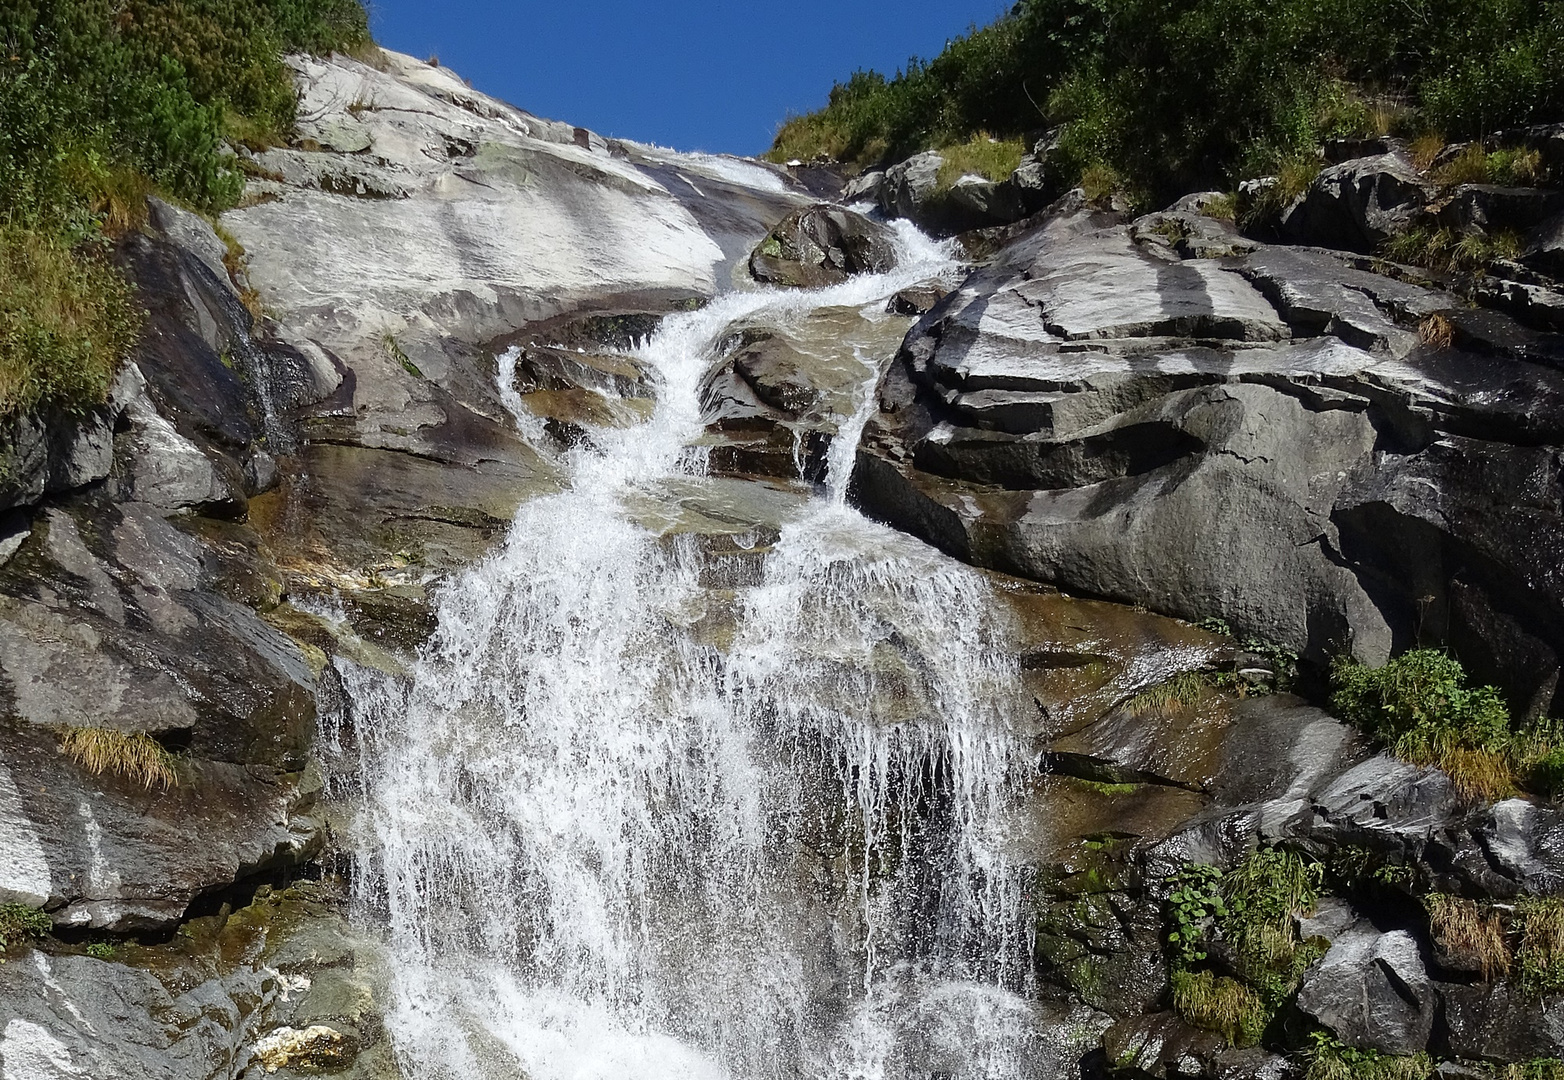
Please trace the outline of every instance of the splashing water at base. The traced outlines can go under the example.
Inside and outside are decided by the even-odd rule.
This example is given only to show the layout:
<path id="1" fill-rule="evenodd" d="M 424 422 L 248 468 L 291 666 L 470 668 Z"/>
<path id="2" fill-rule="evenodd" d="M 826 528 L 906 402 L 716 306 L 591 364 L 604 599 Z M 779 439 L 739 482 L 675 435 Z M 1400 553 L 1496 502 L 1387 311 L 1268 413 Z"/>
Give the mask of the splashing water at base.
<path id="1" fill-rule="evenodd" d="M 944 253 L 904 227 L 900 270 L 819 291 L 730 293 L 700 311 L 671 316 L 637 354 L 663 381 L 653 419 L 569 452 L 570 488 L 523 505 L 502 547 L 443 590 L 437 634 L 405 681 L 344 666 L 357 742 L 366 865 L 359 898 L 387 921 L 394 974 L 391 1030 L 404 1071 L 413 1078 L 897 1078 L 942 1073 L 988 1077 L 1029 1076 L 1039 1060 L 1037 1016 L 1023 996 L 1030 956 L 1018 871 L 1002 858 L 1002 818 L 1018 796 L 1028 757 L 1012 719 L 1025 715 L 980 576 L 916 542 L 866 521 L 845 505 L 846 480 L 881 358 L 867 358 L 858 415 L 842 418 L 824 495 L 799 502 L 767 548 L 743 543 L 725 555 L 694 535 L 661 535 L 640 523 L 632 507 L 701 480 L 699 385 L 725 332 L 738 320 L 779 322 L 828 307 L 863 307 L 950 267 Z"/>

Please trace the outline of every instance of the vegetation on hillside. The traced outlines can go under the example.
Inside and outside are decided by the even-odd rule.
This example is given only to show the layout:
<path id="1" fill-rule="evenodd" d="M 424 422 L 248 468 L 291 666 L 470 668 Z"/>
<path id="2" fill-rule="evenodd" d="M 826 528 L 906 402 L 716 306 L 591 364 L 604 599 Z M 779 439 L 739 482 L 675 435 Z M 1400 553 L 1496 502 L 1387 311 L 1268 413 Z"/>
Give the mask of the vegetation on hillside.
<path id="1" fill-rule="evenodd" d="M 281 139 L 293 123 L 296 96 L 281 56 L 289 50 L 355 50 L 369 45 L 366 15 L 356 0 L 25 0 L 0 7 L 0 320 L 0 418 L 42 405 L 81 410 L 103 400 L 113 368 L 134 334 L 138 320 L 127 289 L 103 261 L 108 238 L 140 222 L 148 193 L 156 190 L 205 212 L 221 211 L 237 202 L 243 182 L 228 141 L 261 144 Z"/>
<path id="2" fill-rule="evenodd" d="M 862 70 L 835 86 L 824 109 L 786 121 L 772 149 L 778 159 L 824 155 L 861 166 L 894 160 L 917 150 L 966 142 L 981 131 L 1000 139 L 1029 138 L 1062 125 L 1049 165 L 1064 183 L 1075 183 L 1088 169 L 1107 170 L 1141 198 L 1162 198 L 1201 188 L 1230 187 L 1240 177 L 1270 172 L 1311 153 L 1318 138 L 1394 131 L 1467 138 L 1499 127 L 1564 118 L 1564 0 L 1413 0 L 1391 5 L 1362 0 L 1021 0 L 1006 17 L 951 42 L 932 61 L 913 60 L 893 78 Z"/>

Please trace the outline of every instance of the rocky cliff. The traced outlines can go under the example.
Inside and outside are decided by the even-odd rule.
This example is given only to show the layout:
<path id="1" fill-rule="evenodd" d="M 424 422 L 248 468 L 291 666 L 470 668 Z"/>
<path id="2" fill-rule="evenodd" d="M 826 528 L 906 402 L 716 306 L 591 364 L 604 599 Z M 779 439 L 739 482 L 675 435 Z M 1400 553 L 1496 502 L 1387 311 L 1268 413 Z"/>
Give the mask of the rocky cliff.
<path id="1" fill-rule="evenodd" d="M 395 1073 L 377 1018 L 378 964 L 371 940 L 348 932 L 316 740 L 319 724 L 344 708 L 332 656 L 395 672 L 432 628 L 427 591 L 441 573 L 470 562 L 496 540 L 523 498 L 558 484 L 550 456 L 570 422 L 633 406 L 646 381 L 581 350 L 653 326 L 659 314 L 725 290 L 764 231 L 811 196 L 782 170 L 729 158 L 676 154 L 537 118 L 473 91 L 451 72 L 387 52 L 377 67 L 344 58 L 292 58 L 301 98 L 295 139 L 242 161 L 250 182 L 243 205 L 214 228 L 200 217 L 156 200 L 148 227 L 121 240 L 117 253 L 151 318 L 107 405 L 84 415 L 20 418 L 0 436 L 0 714 L 0 903 L 48 911 L 53 951 L 16 954 L 0 970 L 0 1052 L 6 1078 L 234 1076 L 322 1066 L 370 1077 Z M 63 751 L 83 731 L 111 747 L 95 766 Z M 528 347 L 503 390 L 497 360 L 513 343 Z M 172 774 L 147 773 L 144 760 L 164 761 Z"/>

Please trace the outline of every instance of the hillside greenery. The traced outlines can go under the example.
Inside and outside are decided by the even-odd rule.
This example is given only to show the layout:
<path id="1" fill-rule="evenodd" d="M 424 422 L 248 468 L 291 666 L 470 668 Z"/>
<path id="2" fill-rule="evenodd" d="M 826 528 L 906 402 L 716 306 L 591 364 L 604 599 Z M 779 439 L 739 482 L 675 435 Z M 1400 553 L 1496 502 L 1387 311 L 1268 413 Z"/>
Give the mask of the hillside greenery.
<path id="1" fill-rule="evenodd" d="M 290 51 L 353 51 L 370 47 L 365 11 L 356 0 L 20 0 L 0 6 L 0 279 L 0 418 L 41 406 L 80 411 L 100 401 L 139 321 L 128 289 L 104 261 L 112 236 L 139 223 L 152 190 L 212 214 L 237 203 L 243 183 L 229 142 L 264 144 L 281 139 L 294 122 L 295 95 L 282 55 Z"/>
<path id="2" fill-rule="evenodd" d="M 1229 189 L 1242 177 L 1272 172 L 1312 151 L 1321 138 L 1390 133 L 1467 138 L 1502 127 L 1564 118 L 1564 0 L 1405 0 L 1394 5 L 1365 0 L 1021 0 L 1008 15 L 953 41 L 933 60 L 913 60 L 893 78 L 865 70 L 836 85 L 825 108 L 784 122 L 771 152 L 774 159 L 829 157 L 861 167 L 896 160 L 920 149 L 965 143 L 981 132 L 997 139 L 1034 138 L 1049 129 L 1061 128 L 1049 165 L 1064 183 L 1074 183 L 1090 169 L 1110 171 L 1129 194 L 1146 202 L 1212 186 Z"/>

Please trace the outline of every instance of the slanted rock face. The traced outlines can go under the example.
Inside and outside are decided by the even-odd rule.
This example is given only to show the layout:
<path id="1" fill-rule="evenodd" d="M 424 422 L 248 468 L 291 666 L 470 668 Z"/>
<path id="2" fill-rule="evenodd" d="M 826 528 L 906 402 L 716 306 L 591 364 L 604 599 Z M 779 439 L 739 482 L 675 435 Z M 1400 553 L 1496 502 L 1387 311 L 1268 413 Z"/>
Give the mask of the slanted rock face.
<path id="1" fill-rule="evenodd" d="M 895 266 L 895 249 L 888 229 L 853 211 L 822 205 L 794 213 L 775 226 L 750 256 L 749 267 L 756 280 L 779 285 L 814 288 L 840 283 L 850 276 L 863 273 L 884 273 Z"/>
<path id="2" fill-rule="evenodd" d="M 1371 273 L 1330 251 L 1263 247 L 1208 260 L 1154 221 L 1124 227 L 1074 211 L 1017 240 L 918 323 L 880 385 L 880 411 L 865 429 L 854 484 L 862 508 L 970 560 L 1071 589 L 1190 618 L 1215 614 L 1318 659 L 1341 648 L 1376 662 L 1418 640 L 1443 639 L 1485 680 L 1505 684 L 1522 710 L 1552 709 L 1564 639 L 1564 542 L 1557 447 L 1564 443 L 1564 373 L 1545 359 L 1539 337 L 1492 313 L 1512 334 L 1468 319 L 1455 296 Z M 1485 341 L 1483 357 L 1422 340 L 1419 330 L 1442 311 Z"/>

